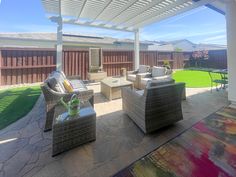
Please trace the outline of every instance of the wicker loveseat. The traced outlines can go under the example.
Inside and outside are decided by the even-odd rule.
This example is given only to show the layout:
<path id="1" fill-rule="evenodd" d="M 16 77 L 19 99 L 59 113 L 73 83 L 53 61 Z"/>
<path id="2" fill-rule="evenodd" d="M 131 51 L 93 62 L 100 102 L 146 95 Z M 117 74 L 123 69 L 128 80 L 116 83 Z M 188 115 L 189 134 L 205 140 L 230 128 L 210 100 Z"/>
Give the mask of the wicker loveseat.
<path id="1" fill-rule="evenodd" d="M 93 106 L 94 102 L 94 95 L 93 90 L 88 90 L 86 86 L 84 85 L 83 81 L 79 80 L 79 76 L 68 77 L 66 78 L 64 73 L 60 71 L 53 71 L 49 76 L 41 85 L 41 89 L 45 99 L 46 107 L 46 119 L 44 131 L 48 131 L 52 129 L 52 125 L 54 113 L 54 108 L 55 106 L 63 96 L 64 101 L 69 101 L 69 100 L 73 94 L 77 94 L 80 99 L 82 103 L 83 102 L 89 101 L 92 106 Z M 67 92 L 62 83 L 64 79 L 69 79 L 70 82 L 73 88 L 73 92 Z M 54 88 L 55 85 L 60 86 L 59 90 Z"/>
<path id="2" fill-rule="evenodd" d="M 162 85 L 158 84 L 158 86 L 152 84 L 148 84 L 144 91 L 136 91 L 129 88 L 123 88 L 122 91 L 123 110 L 137 125 L 145 133 L 149 133 L 183 119 L 181 104 L 181 99 L 183 90 L 185 87 L 185 83 L 176 83 L 172 84 L 168 84 Z"/>

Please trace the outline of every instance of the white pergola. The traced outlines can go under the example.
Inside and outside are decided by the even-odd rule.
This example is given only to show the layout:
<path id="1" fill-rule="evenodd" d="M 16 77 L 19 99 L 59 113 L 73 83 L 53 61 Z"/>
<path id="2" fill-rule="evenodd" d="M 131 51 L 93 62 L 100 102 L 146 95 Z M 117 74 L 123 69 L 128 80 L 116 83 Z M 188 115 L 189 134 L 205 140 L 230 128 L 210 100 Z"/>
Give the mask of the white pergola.
<path id="1" fill-rule="evenodd" d="M 138 68 L 139 64 L 139 29 L 147 25 L 163 20 L 204 5 L 226 15 L 227 27 L 228 51 L 228 61 L 229 83 L 229 100 L 236 105 L 236 31 L 236 0 L 41 0 L 46 11 L 52 21 L 58 23 L 57 34 L 57 69 L 61 71 L 62 65 L 62 44 L 63 46 L 62 34 L 63 24 L 70 24 L 82 26 L 86 26 L 120 31 L 133 32 L 135 36 L 134 51 L 135 49 L 135 68 Z"/>

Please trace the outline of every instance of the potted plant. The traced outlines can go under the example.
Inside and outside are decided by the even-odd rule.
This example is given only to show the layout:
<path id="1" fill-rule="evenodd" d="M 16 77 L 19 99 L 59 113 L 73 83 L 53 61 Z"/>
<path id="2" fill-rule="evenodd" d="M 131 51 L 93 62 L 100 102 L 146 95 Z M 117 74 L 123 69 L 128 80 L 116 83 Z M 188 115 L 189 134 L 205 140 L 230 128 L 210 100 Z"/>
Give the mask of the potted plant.
<path id="1" fill-rule="evenodd" d="M 162 66 L 166 68 L 167 68 L 167 74 L 171 74 L 172 72 L 171 65 L 170 67 L 170 62 L 168 60 L 164 60 L 163 63 L 163 65 Z"/>

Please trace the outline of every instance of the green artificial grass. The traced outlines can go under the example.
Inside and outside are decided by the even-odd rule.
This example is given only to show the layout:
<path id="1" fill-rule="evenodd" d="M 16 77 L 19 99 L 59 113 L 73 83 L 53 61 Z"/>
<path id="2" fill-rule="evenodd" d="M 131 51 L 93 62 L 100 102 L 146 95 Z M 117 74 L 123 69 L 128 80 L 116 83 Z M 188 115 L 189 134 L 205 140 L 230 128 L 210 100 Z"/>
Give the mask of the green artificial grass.
<path id="1" fill-rule="evenodd" d="M 15 88 L 3 90 L 0 91 L 0 129 L 2 129 L 26 115 L 33 107 L 35 104 L 38 98 L 41 93 L 40 87 L 38 86 L 34 86 L 30 87 L 25 87 Z"/>
<path id="2" fill-rule="evenodd" d="M 181 71 L 177 71 L 173 74 L 173 78 L 174 78 L 176 82 L 184 82 L 186 83 L 186 87 L 191 88 L 198 88 L 211 87 L 211 80 L 209 75 L 208 72 L 204 71 L 188 70 L 179 70 Z M 220 79 L 220 75 L 215 73 L 213 77 L 216 78 Z"/>

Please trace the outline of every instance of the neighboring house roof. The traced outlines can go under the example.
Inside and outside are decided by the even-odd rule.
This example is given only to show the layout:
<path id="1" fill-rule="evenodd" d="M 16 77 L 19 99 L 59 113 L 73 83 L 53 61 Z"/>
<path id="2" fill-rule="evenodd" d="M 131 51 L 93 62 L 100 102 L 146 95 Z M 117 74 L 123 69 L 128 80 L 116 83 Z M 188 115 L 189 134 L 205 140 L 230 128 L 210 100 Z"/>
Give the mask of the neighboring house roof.
<path id="1" fill-rule="evenodd" d="M 149 46 L 148 49 L 149 50 L 169 51 L 174 51 L 178 49 L 179 50 L 186 51 L 190 51 L 207 50 L 216 50 L 227 49 L 227 47 L 226 45 L 208 44 L 195 44 L 188 40 L 184 39 L 183 40 L 179 40 L 166 42 L 160 41 L 162 42 L 157 42 L 155 41 L 153 46 Z"/>
<path id="2" fill-rule="evenodd" d="M 175 51 L 176 49 L 180 49 L 183 51 L 209 50 L 213 50 L 226 49 L 227 47 L 223 45 L 209 44 L 195 44 L 188 40 L 184 39 L 182 40 L 178 40 L 166 42 L 167 41 L 159 41 L 161 42 L 153 41 L 144 41 L 140 42 L 142 46 L 143 45 L 148 46 L 148 50 L 169 51 Z M 109 37 L 104 37 L 88 35 L 72 34 L 63 34 L 63 42 L 66 44 L 72 44 L 72 43 L 84 45 L 82 44 L 101 44 L 110 45 L 129 44 L 133 44 L 134 42 L 133 40 L 129 39 L 120 39 Z M 56 33 L 0 33 L 0 40 L 3 39 L 17 40 L 36 41 L 47 41 L 56 43 Z"/>
<path id="3" fill-rule="evenodd" d="M 134 43 L 134 41 L 130 39 L 120 39 L 109 37 L 103 37 L 86 35 L 76 34 L 63 34 L 63 42 L 73 43 L 92 44 L 109 44 L 126 43 L 131 44 L 129 43 Z M 27 40 L 31 40 L 50 41 L 56 41 L 56 33 L 0 33 L 0 39 L 10 39 Z M 151 45 L 151 43 L 143 41 L 139 42 L 143 45 Z"/>
<path id="4" fill-rule="evenodd" d="M 174 48 L 172 44 L 163 44 L 165 45 L 161 44 L 156 44 L 148 46 L 148 50 L 157 51 L 174 51 Z"/>

